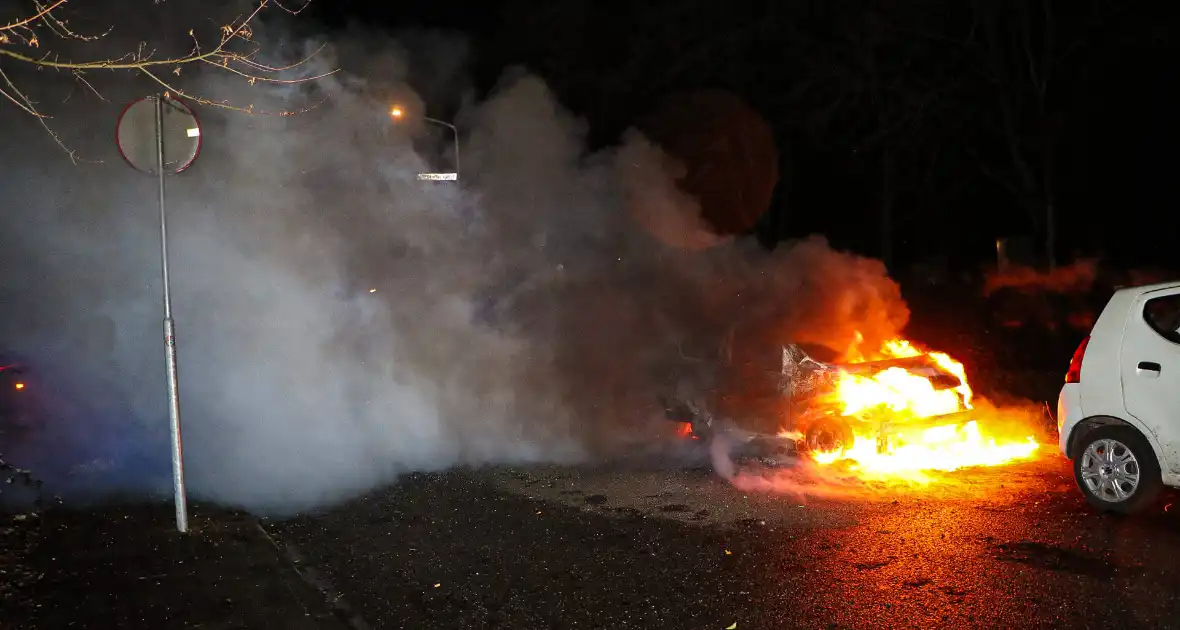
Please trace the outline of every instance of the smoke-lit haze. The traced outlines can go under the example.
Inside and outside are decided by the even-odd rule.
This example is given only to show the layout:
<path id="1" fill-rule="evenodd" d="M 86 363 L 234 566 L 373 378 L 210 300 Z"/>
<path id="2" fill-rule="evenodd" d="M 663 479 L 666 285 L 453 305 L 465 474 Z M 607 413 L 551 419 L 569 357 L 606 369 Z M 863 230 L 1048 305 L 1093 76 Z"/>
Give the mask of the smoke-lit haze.
<path id="1" fill-rule="evenodd" d="M 199 109 L 206 141 L 195 167 L 168 180 L 174 308 L 177 325 L 186 461 L 191 492 L 196 496 L 262 509 L 296 509 L 335 500 L 394 479 L 401 472 L 489 462 L 572 461 L 609 455 L 659 429 L 657 394 L 674 389 L 694 365 L 681 357 L 714 353 L 719 340 L 736 328 L 769 343 L 792 338 L 846 345 L 854 329 L 881 338 L 899 330 L 908 316 L 898 290 L 879 263 L 833 251 L 817 237 L 767 252 L 748 238 L 716 243 L 695 232 L 691 247 L 675 248 L 642 227 L 700 228 L 693 203 L 673 188 L 670 163 L 635 132 L 619 147 L 587 154 L 583 122 L 564 108 L 538 77 L 510 68 L 493 94 L 461 111 L 462 183 L 416 181 L 415 173 L 447 166 L 415 154 L 410 139 L 423 130 L 410 121 L 397 127 L 386 114 L 394 97 L 419 114 L 421 104 L 403 80 L 416 60 L 413 46 L 355 32 L 323 53 L 315 63 L 345 70 L 319 84 L 272 91 L 269 106 L 289 106 L 331 95 L 318 110 L 288 119 Z M 121 105 L 152 88 L 116 84 L 105 89 L 109 104 L 78 94 L 53 121 L 83 154 L 106 162 L 75 167 L 30 120 L 6 110 L 0 234 L 0 351 L 28 359 L 47 382 L 54 415 L 26 453 L 49 477 L 96 453 L 139 462 L 118 480 L 140 489 L 167 479 L 167 435 L 154 181 L 122 164 L 113 148 L 113 125 Z M 266 89 L 211 71 L 187 78 L 189 87 L 263 108 Z M 648 206 L 659 221 L 636 221 Z"/>

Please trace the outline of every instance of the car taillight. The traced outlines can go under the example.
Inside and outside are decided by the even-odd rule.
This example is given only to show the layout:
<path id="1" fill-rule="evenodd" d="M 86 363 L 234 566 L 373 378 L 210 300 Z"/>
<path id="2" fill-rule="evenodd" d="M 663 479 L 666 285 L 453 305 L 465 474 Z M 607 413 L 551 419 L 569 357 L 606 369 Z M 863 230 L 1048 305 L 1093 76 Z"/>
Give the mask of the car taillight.
<path id="1" fill-rule="evenodd" d="M 1075 351 L 1071 359 L 1065 379 L 1065 383 L 1079 383 L 1082 363 L 1090 338 L 1088 334 L 1081 342 Z"/>

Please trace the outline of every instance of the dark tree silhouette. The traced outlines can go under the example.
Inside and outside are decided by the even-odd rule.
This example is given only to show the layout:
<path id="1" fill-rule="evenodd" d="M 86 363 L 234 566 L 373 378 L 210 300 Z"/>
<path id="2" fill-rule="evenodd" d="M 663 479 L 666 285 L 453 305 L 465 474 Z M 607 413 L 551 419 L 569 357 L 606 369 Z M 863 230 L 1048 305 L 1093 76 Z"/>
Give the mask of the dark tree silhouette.
<path id="1" fill-rule="evenodd" d="M 1121 33 L 1143 15 L 1144 5 L 1126 0 L 1094 0 L 1088 3 L 1065 0 L 975 0 L 972 4 L 972 29 L 964 42 L 972 54 L 977 99 L 972 103 L 977 111 L 982 137 L 970 145 L 983 148 L 975 154 L 981 171 L 1005 189 L 1026 212 L 1033 230 L 1042 236 L 1044 261 L 1051 270 L 1058 263 L 1057 227 L 1059 208 L 1059 152 L 1066 135 L 1083 132 L 1089 110 L 1083 96 L 1087 87 L 1100 81 L 1106 65 L 1102 58 L 1112 54 Z"/>
<path id="2" fill-rule="evenodd" d="M 956 192 L 961 191 L 966 179 L 955 179 L 956 185 L 931 196 L 945 156 L 947 130 L 958 124 L 960 80 L 956 75 L 955 58 L 946 39 L 940 34 L 944 26 L 937 3 L 911 0 L 882 7 L 875 3 L 845 3 L 824 7 L 812 14 L 812 21 L 795 54 L 805 60 L 804 73 L 797 82 L 794 105 L 804 135 L 816 144 L 836 147 L 845 153 L 845 163 L 851 168 L 872 172 L 866 179 L 876 201 L 880 255 L 887 265 L 893 264 L 896 230 L 936 203 L 944 203 Z"/>

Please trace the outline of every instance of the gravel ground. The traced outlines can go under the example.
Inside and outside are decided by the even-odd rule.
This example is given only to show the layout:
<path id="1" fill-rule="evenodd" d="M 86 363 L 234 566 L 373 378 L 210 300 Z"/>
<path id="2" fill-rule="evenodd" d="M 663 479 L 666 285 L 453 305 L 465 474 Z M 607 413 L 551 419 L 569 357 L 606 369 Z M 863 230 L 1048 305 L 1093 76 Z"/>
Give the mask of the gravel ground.
<path id="1" fill-rule="evenodd" d="M 286 556 L 247 515 L 194 505 L 188 535 L 176 533 L 171 504 L 125 504 L 84 511 L 55 508 L 41 513 L 6 515 L 10 523 L 0 529 L 0 552 L 3 556 L 0 577 L 0 628 L 261 628 L 306 629 L 347 627 L 318 592 L 299 577 Z"/>
<path id="2" fill-rule="evenodd" d="M 171 504 L 115 504 L 92 510 L 33 509 L 28 486 L 5 488 L 25 509 L 0 516 L 0 628 L 118 627 L 131 628 L 664 628 L 745 630 L 751 628 L 1097 628 L 1180 627 L 1179 510 L 1172 510 L 1173 493 L 1148 514 L 1124 519 L 1092 512 L 1074 487 L 1068 464 L 1050 443 L 1032 463 L 931 475 L 928 485 L 873 485 L 849 482 L 798 463 L 777 468 L 747 467 L 739 487 L 715 475 L 702 452 L 678 451 L 591 467 L 503 467 L 414 475 L 342 505 L 294 519 L 271 521 L 208 506 L 194 506 L 191 535 L 174 532 Z"/>
<path id="3" fill-rule="evenodd" d="M 410 476 L 403 482 L 321 514 L 267 525 L 275 535 L 296 546 L 371 627 L 454 628 L 869 628 L 1180 627 L 1180 571 L 1170 558 L 1180 552 L 1176 515 L 1165 502 L 1155 512 L 1131 519 L 1094 514 L 1073 487 L 1066 461 L 1050 452 L 1038 461 L 1009 467 L 953 473 L 924 488 L 871 489 L 867 495 L 838 498 L 742 492 L 699 471 L 547 468 L 486 470 Z"/>
<path id="4" fill-rule="evenodd" d="M 57 509 L 6 516 L 0 526 L 1 627 L 250 628 L 729 628 L 1097 628 L 1180 627 L 1180 540 L 1174 535 L 1180 521 L 1171 493 L 1151 512 L 1130 519 L 1095 514 L 1072 485 L 1068 463 L 1050 450 L 1031 463 L 939 475 L 926 486 L 860 487 L 819 481 L 803 468 L 751 471 L 777 477 L 783 492 L 740 490 L 701 467 L 630 462 L 598 467 L 497 468 L 408 476 L 399 483 L 320 513 L 289 520 L 259 522 L 248 515 L 197 505 L 188 537 L 175 533 L 169 504 L 126 504 L 85 511 Z"/>
<path id="5" fill-rule="evenodd" d="M 6 611 L 28 611 L 36 607 L 36 603 L 31 597 L 32 590 L 39 578 L 39 573 L 26 561 L 41 540 L 41 523 L 39 513 L 0 514 L 0 601 Z"/>

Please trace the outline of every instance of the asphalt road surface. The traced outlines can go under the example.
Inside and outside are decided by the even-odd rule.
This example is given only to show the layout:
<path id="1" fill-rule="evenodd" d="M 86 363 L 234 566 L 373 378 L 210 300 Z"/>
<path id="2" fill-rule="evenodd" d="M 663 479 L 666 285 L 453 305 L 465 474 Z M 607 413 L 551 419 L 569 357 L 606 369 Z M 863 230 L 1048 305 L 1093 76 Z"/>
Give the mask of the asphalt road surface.
<path id="1" fill-rule="evenodd" d="M 737 489 L 706 469 L 632 464 L 600 468 L 497 469 L 417 476 L 322 514 L 266 525 L 277 537 L 297 549 L 327 591 L 355 614 L 356 626 L 378 628 L 879 628 L 1093 628 L 1180 627 L 1180 500 L 1172 510 L 1170 494 L 1152 512 L 1131 518 L 1093 513 L 1075 489 L 1067 462 L 1046 446 L 1046 453 L 1034 463 L 950 473 L 923 487 L 870 487 L 822 481 L 806 470 L 780 473 L 775 491 Z"/>

